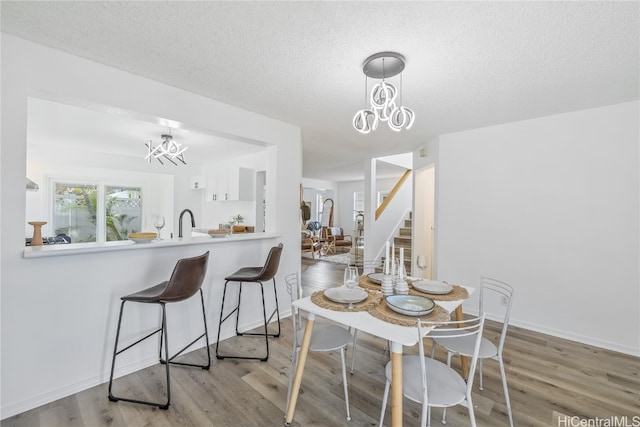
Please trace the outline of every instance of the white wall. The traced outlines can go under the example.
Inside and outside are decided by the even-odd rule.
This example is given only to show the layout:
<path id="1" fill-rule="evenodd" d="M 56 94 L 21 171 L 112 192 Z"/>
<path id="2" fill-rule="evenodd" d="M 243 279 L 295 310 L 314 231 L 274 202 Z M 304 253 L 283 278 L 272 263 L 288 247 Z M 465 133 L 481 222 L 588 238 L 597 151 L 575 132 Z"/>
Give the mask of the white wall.
<path id="1" fill-rule="evenodd" d="M 639 212 L 639 106 L 637 101 L 440 136 L 437 172 L 437 260 L 438 278 L 451 282 L 475 285 L 483 274 L 509 282 L 516 288 L 512 318 L 514 324 L 559 336 L 640 356 Z"/>
<path id="2" fill-rule="evenodd" d="M 344 233 L 354 235 L 354 219 L 353 217 L 354 193 L 359 192 L 364 192 L 364 180 L 360 181 L 347 181 L 338 183 L 338 189 L 336 193 L 336 205 L 340 207 L 338 216 L 334 217 L 334 225 L 344 229 Z"/>
<path id="3" fill-rule="evenodd" d="M 217 330 L 223 277 L 240 266 L 262 264 L 271 245 L 283 242 L 285 247 L 278 275 L 278 292 L 285 297 L 284 275 L 299 270 L 298 185 L 301 180 L 301 141 L 299 128 L 137 76 L 3 34 L 1 49 L 2 58 L 0 204 L 0 261 L 2 365 L 1 386 L 1 413 L 4 418 L 108 380 L 120 296 L 166 280 L 177 259 L 211 250 L 208 274 L 204 287 L 210 335 L 214 337 Z M 222 244 L 109 252 L 44 258 L 23 259 L 24 242 L 27 110 L 27 97 L 35 93 L 60 98 L 77 99 L 186 123 L 197 128 L 230 134 L 266 143 L 266 168 L 277 172 L 268 174 L 267 230 L 275 231 L 281 237 L 249 242 L 230 242 Z M 173 321 L 170 331 L 172 348 L 188 342 L 194 325 L 198 324 L 197 300 L 193 298 L 191 309 L 175 307 L 168 309 Z M 120 374 L 154 363 L 156 343 L 124 357 Z M 148 328 L 158 317 L 132 309 L 128 324 L 132 331 Z M 191 191 L 177 192 L 174 208 L 175 213 L 199 200 Z M 188 188 L 188 178 L 176 176 L 175 188 Z M 280 297 L 280 304 L 285 316 L 289 308 L 287 298 Z M 254 299 L 248 305 L 248 313 L 259 313 Z M 240 321 L 249 326 L 259 320 L 248 316 Z M 223 336 L 232 333 L 225 329 Z"/>
<path id="4" fill-rule="evenodd" d="M 317 214 L 320 207 L 318 201 L 319 197 L 322 197 L 322 200 L 330 199 L 334 200 L 334 225 L 336 220 L 336 211 L 338 203 L 335 199 L 333 190 L 326 190 L 322 189 L 310 188 L 305 187 L 303 190 L 303 201 L 306 203 L 310 203 L 311 216 L 309 221 L 316 221 L 321 222 L 321 215 Z"/>
<path id="5" fill-rule="evenodd" d="M 212 228 L 216 228 L 223 223 L 228 223 L 231 216 L 241 215 L 244 219 L 243 225 L 250 226 L 255 226 L 256 222 L 256 203 L 262 203 L 262 201 L 253 200 L 249 201 L 218 201 L 214 202 L 210 200 L 211 194 L 216 191 L 210 187 L 212 181 L 211 177 L 214 173 L 222 168 L 235 169 L 242 167 L 256 171 L 266 171 L 266 162 L 264 151 L 259 153 L 242 156 L 234 159 L 228 159 L 222 164 L 214 164 L 203 167 L 203 172 L 205 176 L 209 177 L 209 187 L 202 190 L 192 190 L 201 198 L 201 218 L 196 222 L 197 227 Z"/>
<path id="6" fill-rule="evenodd" d="M 323 195 L 324 198 L 328 198 L 337 199 L 337 183 L 332 181 L 322 180 L 307 178 L 302 179 L 303 192 L 302 196 L 304 202 L 311 202 L 311 221 L 319 221 L 317 213 L 318 208 L 317 203 L 317 195 Z M 340 204 L 338 200 L 334 200 L 334 226 L 336 223 L 340 210 Z"/>

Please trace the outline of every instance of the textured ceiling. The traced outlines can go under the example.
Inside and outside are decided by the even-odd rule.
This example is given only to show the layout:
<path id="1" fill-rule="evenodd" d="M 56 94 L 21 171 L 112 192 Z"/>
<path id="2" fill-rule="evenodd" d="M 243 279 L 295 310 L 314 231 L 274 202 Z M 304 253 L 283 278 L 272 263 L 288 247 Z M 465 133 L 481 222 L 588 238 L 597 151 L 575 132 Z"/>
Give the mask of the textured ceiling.
<path id="1" fill-rule="evenodd" d="M 535 117 L 639 99 L 639 2 L 209 2 L 55 2 L 1 1 L 2 32 L 8 33 L 300 126 L 304 148 L 304 177 L 345 181 L 358 173 L 365 158 L 411 151 L 436 135 Z M 404 54 L 408 64 L 402 76 L 403 104 L 416 111 L 416 123 L 412 130 L 394 133 L 385 126 L 368 135 L 360 135 L 350 125 L 355 112 L 363 107 L 365 79 L 360 68 L 364 59 L 375 52 L 390 50 Z"/>

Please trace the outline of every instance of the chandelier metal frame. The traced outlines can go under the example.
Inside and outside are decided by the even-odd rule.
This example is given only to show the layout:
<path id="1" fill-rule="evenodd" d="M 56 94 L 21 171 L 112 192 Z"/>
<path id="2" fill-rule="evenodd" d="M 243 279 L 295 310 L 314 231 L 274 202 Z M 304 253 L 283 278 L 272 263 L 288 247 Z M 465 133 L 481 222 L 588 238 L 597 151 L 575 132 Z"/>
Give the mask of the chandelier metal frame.
<path id="1" fill-rule="evenodd" d="M 370 56 L 363 62 L 363 72 L 365 76 L 365 98 L 367 94 L 367 78 L 382 79 L 380 83 L 374 85 L 369 96 L 370 108 L 366 109 L 366 100 L 364 109 L 357 112 L 353 119 L 353 127 L 360 132 L 366 134 L 377 129 L 378 123 L 385 120 L 391 129 L 399 133 L 403 128 L 410 129 L 413 125 L 416 116 L 412 109 L 397 104 L 399 92 L 393 84 L 384 80 L 402 73 L 406 64 L 404 56 L 395 52 L 380 52 Z M 400 75 L 400 86 L 402 90 L 402 75 Z"/>
<path id="2" fill-rule="evenodd" d="M 148 149 L 148 153 L 145 158 L 150 164 L 153 158 L 159 161 L 160 164 L 164 165 L 164 164 L 161 158 L 165 159 L 177 166 L 178 164 L 173 160 L 177 160 L 186 165 L 183 153 L 189 148 L 187 147 L 181 148 L 182 144 L 177 143 L 170 134 L 162 134 L 161 137 L 162 141 L 159 145 L 154 147 L 151 139 L 148 144 L 145 143 Z"/>

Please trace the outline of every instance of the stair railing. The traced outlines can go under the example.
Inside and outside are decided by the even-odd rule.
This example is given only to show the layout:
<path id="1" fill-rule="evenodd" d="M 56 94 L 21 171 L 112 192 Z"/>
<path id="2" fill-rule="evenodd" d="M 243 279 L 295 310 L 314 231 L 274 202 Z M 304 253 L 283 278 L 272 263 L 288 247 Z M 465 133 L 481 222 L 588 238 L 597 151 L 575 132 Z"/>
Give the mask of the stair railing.
<path id="1" fill-rule="evenodd" d="M 388 195 L 376 210 L 375 215 L 376 221 L 380 217 L 386 208 L 391 202 L 399 190 L 410 175 L 412 171 L 411 169 L 408 169 L 399 179 Z"/>

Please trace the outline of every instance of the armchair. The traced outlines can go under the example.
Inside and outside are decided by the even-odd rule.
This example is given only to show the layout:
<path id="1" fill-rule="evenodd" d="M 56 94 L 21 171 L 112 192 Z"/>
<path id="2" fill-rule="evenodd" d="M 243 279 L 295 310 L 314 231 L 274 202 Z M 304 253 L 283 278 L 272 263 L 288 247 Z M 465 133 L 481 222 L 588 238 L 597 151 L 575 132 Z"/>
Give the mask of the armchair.
<path id="1" fill-rule="evenodd" d="M 301 231 L 301 252 L 306 253 L 311 252 L 312 258 L 315 259 L 315 254 L 320 251 L 322 245 L 317 238 L 311 235 Z"/>
<path id="2" fill-rule="evenodd" d="M 352 236 L 350 235 L 345 235 L 341 227 L 324 227 L 323 230 L 324 249 L 326 254 L 331 253 L 336 254 L 336 248 L 346 248 L 350 249 L 353 245 Z"/>

